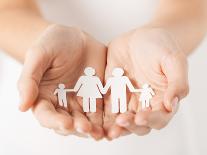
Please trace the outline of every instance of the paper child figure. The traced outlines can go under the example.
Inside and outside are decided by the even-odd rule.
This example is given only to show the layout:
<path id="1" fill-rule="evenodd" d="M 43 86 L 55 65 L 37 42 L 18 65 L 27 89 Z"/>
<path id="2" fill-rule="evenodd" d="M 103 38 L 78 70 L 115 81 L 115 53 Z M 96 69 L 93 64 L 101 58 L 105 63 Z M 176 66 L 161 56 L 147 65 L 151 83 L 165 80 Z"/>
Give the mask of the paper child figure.
<path id="1" fill-rule="evenodd" d="M 74 88 L 74 91 L 77 92 L 77 96 L 79 96 L 83 98 L 83 111 L 86 112 L 96 112 L 96 99 L 98 98 L 102 98 L 102 94 L 100 92 L 104 91 L 103 90 L 103 86 L 100 80 L 97 76 L 93 76 L 95 75 L 95 69 L 91 67 L 86 67 L 84 71 L 85 75 L 80 77 L 77 82 Z"/>
<path id="2" fill-rule="evenodd" d="M 155 95 L 155 93 L 151 87 L 147 84 L 144 84 L 142 87 L 142 89 L 138 89 L 138 90 L 141 94 L 140 95 L 139 101 L 140 101 L 142 105 L 142 109 L 146 108 L 150 106 L 150 102 L 151 98 Z"/>
<path id="3" fill-rule="evenodd" d="M 132 92 L 137 92 L 137 91 L 133 86 L 128 78 L 129 77 L 123 76 L 124 72 L 125 71 L 121 68 L 115 68 L 112 72 L 113 77 L 109 78 L 106 83 L 103 93 L 104 93 L 104 95 L 111 86 L 111 95 L 112 109 L 112 113 L 118 113 L 120 110 L 120 113 L 123 113 L 127 111 L 126 91 L 126 87 L 128 87 L 131 93 Z"/>
<path id="4" fill-rule="evenodd" d="M 54 95 L 56 95 L 57 93 L 59 105 L 65 107 L 66 109 L 68 105 L 67 102 L 67 98 L 66 93 L 74 90 L 70 89 L 65 89 L 65 85 L 63 84 L 59 84 L 57 89 L 55 90 Z"/>

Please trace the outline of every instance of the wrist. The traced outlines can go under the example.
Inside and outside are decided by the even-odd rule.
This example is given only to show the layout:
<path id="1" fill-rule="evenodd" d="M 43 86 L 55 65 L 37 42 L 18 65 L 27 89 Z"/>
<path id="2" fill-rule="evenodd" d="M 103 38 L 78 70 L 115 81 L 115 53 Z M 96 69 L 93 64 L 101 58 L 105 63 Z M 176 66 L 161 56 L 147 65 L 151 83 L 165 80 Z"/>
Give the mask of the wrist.
<path id="1" fill-rule="evenodd" d="M 142 35 L 144 32 L 145 36 L 149 36 L 155 43 L 156 44 L 160 44 L 162 46 L 167 48 L 168 50 L 168 52 L 177 53 L 182 53 L 187 56 L 188 56 L 187 52 L 185 50 L 182 45 L 182 43 L 174 31 L 170 31 L 172 30 L 165 27 L 155 25 L 151 24 L 147 24 L 137 30 L 138 31 L 142 30 Z"/>
<path id="2" fill-rule="evenodd" d="M 204 37 L 206 32 L 204 28 L 198 25 L 201 25 L 197 23 L 193 23 L 192 21 L 184 21 L 180 23 L 169 23 L 161 21 L 152 21 L 142 27 L 149 29 L 159 29 L 161 30 L 170 36 L 179 46 L 183 53 L 185 53 L 187 56 L 191 54 L 194 50 L 197 47 Z"/>
<path id="3" fill-rule="evenodd" d="M 25 10 L 15 9 L 13 10 L 8 10 L 1 13 L 0 18 L 0 28 L 1 32 L 0 41 L 0 47 L 6 52 L 21 62 L 23 62 L 26 52 L 28 49 L 32 44 L 45 29 L 50 23 L 38 14 L 30 10 Z"/>
<path id="4" fill-rule="evenodd" d="M 37 22 L 39 23 L 36 23 L 32 28 L 31 27 L 32 31 L 28 32 L 27 40 L 23 41 L 19 48 L 22 49 L 22 52 L 18 51 L 16 53 L 20 55 L 18 57 L 14 57 L 18 60 L 20 60 L 20 62 L 24 62 L 25 57 L 27 52 L 35 43 L 44 32 L 44 31 L 52 24 L 47 21 L 43 19 L 40 19 L 42 20 Z"/>

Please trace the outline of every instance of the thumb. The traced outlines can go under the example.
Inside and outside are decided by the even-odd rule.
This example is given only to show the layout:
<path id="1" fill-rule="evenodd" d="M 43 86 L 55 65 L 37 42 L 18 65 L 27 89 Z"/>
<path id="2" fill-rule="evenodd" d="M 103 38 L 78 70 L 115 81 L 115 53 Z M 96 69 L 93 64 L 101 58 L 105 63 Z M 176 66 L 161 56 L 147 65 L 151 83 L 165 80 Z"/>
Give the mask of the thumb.
<path id="1" fill-rule="evenodd" d="M 20 96 L 20 101 L 21 99 L 20 105 L 19 107 L 20 111 L 26 111 L 30 108 L 31 108 L 37 98 L 39 90 L 38 92 L 38 90 L 39 84 L 44 73 L 46 69 L 44 57 L 45 57 L 43 52 L 41 50 L 35 49 L 30 49 L 27 53 L 26 55 L 22 73 L 18 82 L 18 88 Z"/>
<path id="2" fill-rule="evenodd" d="M 188 80 L 188 66 L 186 56 L 182 53 L 174 53 L 166 56 L 162 59 L 161 68 L 167 79 L 168 85 L 167 89 L 164 95 L 164 105 L 167 110 L 172 111 L 175 106 L 179 101 L 180 100 L 187 95 L 189 91 Z"/>

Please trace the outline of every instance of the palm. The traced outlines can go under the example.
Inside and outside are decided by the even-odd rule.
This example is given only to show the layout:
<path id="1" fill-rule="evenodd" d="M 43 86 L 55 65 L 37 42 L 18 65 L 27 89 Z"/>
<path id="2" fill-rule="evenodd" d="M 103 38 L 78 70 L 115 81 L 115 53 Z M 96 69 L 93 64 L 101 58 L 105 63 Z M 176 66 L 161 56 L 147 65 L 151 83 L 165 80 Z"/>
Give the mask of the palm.
<path id="1" fill-rule="evenodd" d="M 34 113 L 43 125 L 50 128 L 50 122 L 53 120 L 42 121 L 42 118 L 40 118 L 44 112 L 48 112 L 47 109 L 54 112 L 58 115 L 58 119 L 54 117 L 53 121 L 57 120 L 61 125 L 64 130 L 58 129 L 54 129 L 61 134 L 68 134 L 72 132 L 76 132 L 75 128 L 76 129 L 82 133 L 89 134 L 96 139 L 103 138 L 102 121 L 102 114 L 103 110 L 102 101 L 98 101 L 97 106 L 97 113 L 84 113 L 82 109 L 82 103 L 81 98 L 77 98 L 74 93 L 69 93 L 67 96 L 68 105 L 68 109 L 63 108 L 58 105 L 57 97 L 53 94 L 59 83 L 64 83 L 67 88 L 73 88 L 78 79 L 83 73 L 84 67 L 90 66 L 96 69 L 96 74 L 103 80 L 104 71 L 105 65 L 105 46 L 98 42 L 92 38 L 76 29 L 64 27 L 56 27 L 49 30 L 40 38 L 34 47 L 40 49 L 36 56 L 38 63 L 37 65 L 39 66 L 36 71 L 36 75 L 41 75 L 42 70 L 44 73 L 39 84 L 39 93 L 37 103 L 34 109 Z M 31 57 L 35 58 L 32 52 Z M 40 112 L 43 108 L 43 110 L 40 114 Z"/>
<path id="2" fill-rule="evenodd" d="M 165 68 L 163 68 L 164 59 L 167 59 L 172 50 L 174 52 L 178 51 L 177 47 L 168 35 L 159 30 L 142 30 L 137 30 L 127 33 L 115 40 L 111 42 L 109 47 L 107 59 L 106 74 L 106 80 L 110 74 L 114 67 L 122 67 L 125 71 L 125 75 L 129 77 L 133 84 L 135 88 L 140 88 L 145 83 L 149 84 L 154 90 L 156 94 L 151 101 L 151 111 L 166 111 L 163 105 L 164 94 L 168 86 L 168 79 L 165 73 Z M 112 135 L 116 132 L 122 130 L 116 126 L 112 126 L 116 120 L 118 116 L 111 114 L 111 106 L 109 98 L 106 98 L 105 103 L 105 113 L 106 111 L 105 127 Z M 141 107 L 139 103 L 139 93 L 131 93 L 127 92 L 128 96 L 128 111 L 135 113 L 141 110 Z M 141 134 L 146 134 L 141 131 L 140 135 Z"/>

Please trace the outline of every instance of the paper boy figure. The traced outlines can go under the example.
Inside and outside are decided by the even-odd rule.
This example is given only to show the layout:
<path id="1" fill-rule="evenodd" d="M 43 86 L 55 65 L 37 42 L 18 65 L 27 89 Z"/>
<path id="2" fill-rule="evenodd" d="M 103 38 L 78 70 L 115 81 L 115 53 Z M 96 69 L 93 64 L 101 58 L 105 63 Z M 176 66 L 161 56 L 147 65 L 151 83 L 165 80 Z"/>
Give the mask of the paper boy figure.
<path id="1" fill-rule="evenodd" d="M 131 93 L 132 92 L 137 92 L 137 91 L 133 86 L 128 78 L 129 77 L 123 76 L 124 72 L 125 71 L 121 68 L 114 68 L 112 72 L 113 77 L 112 77 L 108 79 L 104 88 L 103 93 L 105 94 L 109 88 L 110 86 L 111 88 L 111 95 L 112 109 L 112 113 L 118 113 L 120 109 L 120 113 L 123 113 L 127 111 L 126 91 L 126 87 L 128 87 Z"/>
<path id="2" fill-rule="evenodd" d="M 67 99 L 66 94 L 67 92 L 71 92 L 74 90 L 70 89 L 65 89 L 65 85 L 63 84 L 59 84 L 57 89 L 55 90 L 54 95 L 56 95 L 57 93 L 59 105 L 64 107 L 67 108 L 68 104 L 67 103 Z"/>

